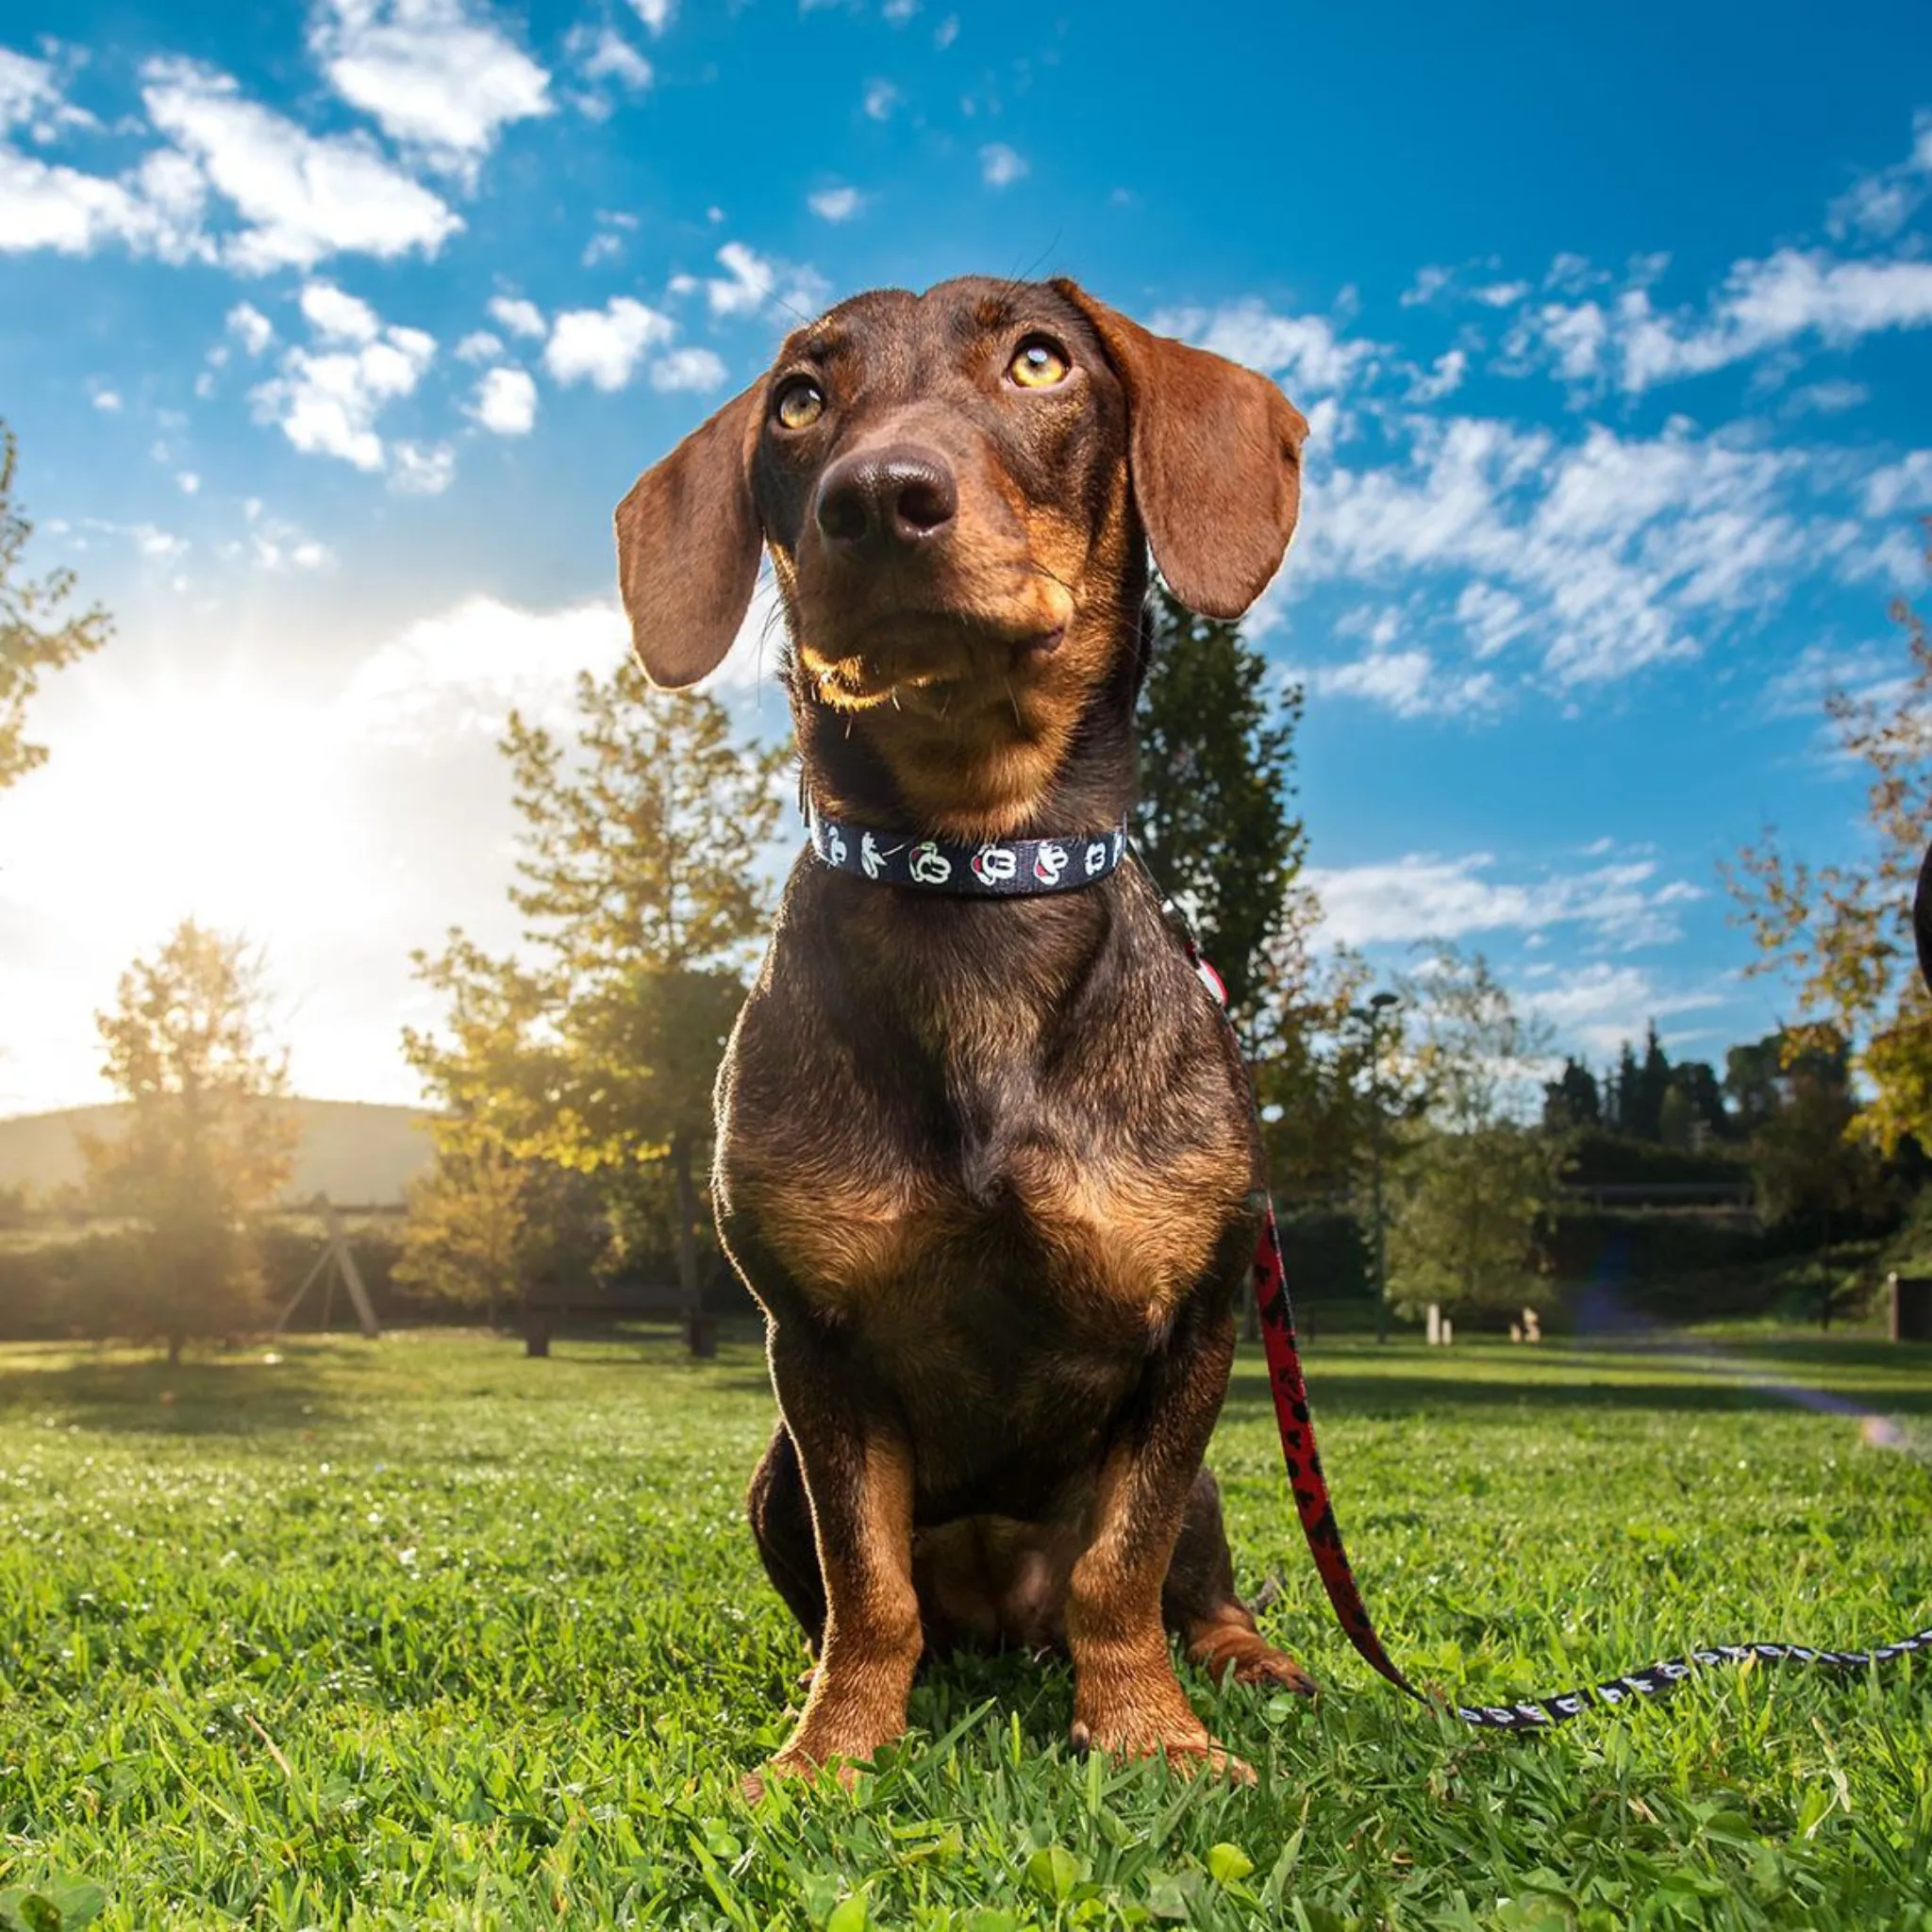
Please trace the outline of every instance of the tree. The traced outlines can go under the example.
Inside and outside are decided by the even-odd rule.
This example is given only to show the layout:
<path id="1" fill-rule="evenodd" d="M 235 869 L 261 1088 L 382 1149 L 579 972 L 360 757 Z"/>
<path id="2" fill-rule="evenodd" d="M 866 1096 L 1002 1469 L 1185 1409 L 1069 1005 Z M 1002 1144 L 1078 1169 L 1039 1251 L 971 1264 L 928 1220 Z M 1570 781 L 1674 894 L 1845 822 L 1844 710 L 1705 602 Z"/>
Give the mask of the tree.
<path id="1" fill-rule="evenodd" d="M 138 959 L 120 978 L 116 1008 L 95 1016 L 107 1050 L 104 1072 L 129 1106 L 125 1129 L 116 1137 L 78 1136 L 98 1205 L 137 1224 L 141 1266 L 131 1297 L 137 1321 L 166 1338 L 171 1363 L 190 1337 L 231 1333 L 263 1314 L 255 1237 L 258 1222 L 289 1178 L 297 1131 L 294 1118 L 275 1104 L 287 1093 L 286 1058 L 261 1041 L 261 966 L 241 940 L 211 933 L 187 920 L 149 960 Z"/>
<path id="2" fill-rule="evenodd" d="M 1535 1074 L 1547 1048 L 1548 1026 L 1520 1014 L 1480 955 L 1468 958 L 1445 946 L 1408 987 L 1416 1043 L 1413 1072 L 1424 1097 L 1422 1117 L 1407 1128 L 1395 1173 L 1394 1208 L 1389 1230 L 1390 1282 L 1397 1305 L 1412 1314 L 1433 1301 L 1457 1308 L 1520 1307 L 1536 1290 L 1535 1250 L 1568 1158 L 1567 1141 L 1529 1125 L 1537 1092 Z"/>
<path id="3" fill-rule="evenodd" d="M 1268 662 L 1243 641 L 1237 625 L 1197 617 L 1157 582 L 1149 607 L 1151 661 L 1137 712 L 1141 798 L 1135 817 L 1136 838 L 1156 877 L 1182 904 L 1227 990 L 1230 1014 L 1252 1055 L 1260 1056 L 1274 1021 L 1286 1018 L 1303 989 L 1289 984 L 1303 962 L 1301 940 L 1313 922 L 1312 899 L 1297 883 L 1306 852 L 1302 824 L 1291 808 L 1294 739 L 1302 694 L 1291 689 L 1274 705 L 1267 698 Z"/>
<path id="4" fill-rule="evenodd" d="M 1840 753 L 1867 768 L 1867 848 L 1853 859 L 1815 866 L 1785 853 L 1772 825 L 1723 873 L 1758 952 L 1748 971 L 1783 974 L 1795 984 L 1800 1016 L 1782 1031 L 1786 1053 L 1845 1044 L 1874 1092 L 1855 1125 L 1889 1153 L 1908 1134 L 1932 1146 L 1932 1003 L 1915 967 L 1910 908 L 1916 874 L 1932 831 L 1932 642 L 1924 618 L 1900 600 L 1890 613 L 1905 634 L 1904 675 L 1860 695 L 1836 686 L 1826 692 L 1824 709 Z"/>
<path id="5" fill-rule="evenodd" d="M 1603 1111 L 1597 1081 L 1585 1063 L 1567 1056 L 1559 1078 L 1544 1085 L 1543 1123 L 1547 1131 L 1558 1133 L 1601 1125 Z"/>
<path id="6" fill-rule="evenodd" d="M 605 681 L 581 676 L 576 692 L 581 735 L 572 746 L 513 713 L 503 744 L 523 824 L 512 901 L 524 919 L 526 959 L 493 959 L 455 931 L 440 958 L 415 955 L 419 975 L 450 1001 L 450 1024 L 442 1038 L 406 1030 L 405 1052 L 443 1110 L 435 1131 L 453 1159 L 471 1158 L 485 1139 L 514 1161 L 547 1163 L 599 1177 L 621 1247 L 629 1207 L 650 1200 L 649 1167 L 668 1162 L 675 1207 L 670 1217 L 681 1287 L 690 1303 L 697 1297 L 698 1175 L 709 1158 L 712 1082 L 744 989 L 743 967 L 769 923 L 771 890 L 756 864 L 778 821 L 783 751 L 738 743 L 724 708 L 707 694 L 653 691 L 635 664 Z"/>
<path id="7" fill-rule="evenodd" d="M 1870 1140 L 1851 1132 L 1857 1108 L 1851 1091 L 1848 1051 L 1843 1041 L 1821 1041 L 1814 1030 L 1800 1043 L 1779 1041 L 1777 1051 L 1783 1068 L 1776 1108 L 1758 1125 L 1749 1150 L 1762 1215 L 1772 1224 L 1800 1224 L 1816 1230 L 1822 1259 L 1821 1323 L 1828 1327 L 1836 1298 L 1836 1284 L 1830 1271 L 1829 1251 L 1834 1227 L 1844 1234 L 1880 1207 L 1885 1182 L 1876 1152 Z"/>
<path id="8" fill-rule="evenodd" d="M 4 423 L 0 423 L 0 791 L 45 760 L 45 748 L 27 741 L 25 735 L 26 708 L 43 674 L 65 666 L 99 647 L 111 633 L 110 620 L 98 606 L 62 615 L 61 609 L 75 591 L 74 573 L 60 568 L 36 580 L 17 577 L 23 553 L 33 527 L 16 504 L 12 491 L 17 455 L 16 439 Z"/>

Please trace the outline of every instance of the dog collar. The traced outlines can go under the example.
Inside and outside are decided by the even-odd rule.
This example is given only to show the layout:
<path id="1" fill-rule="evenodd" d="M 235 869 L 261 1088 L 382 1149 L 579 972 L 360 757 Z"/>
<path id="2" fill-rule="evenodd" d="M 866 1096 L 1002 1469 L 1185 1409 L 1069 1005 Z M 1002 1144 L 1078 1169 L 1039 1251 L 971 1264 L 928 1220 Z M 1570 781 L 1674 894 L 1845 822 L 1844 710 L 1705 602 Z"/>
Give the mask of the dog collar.
<path id="1" fill-rule="evenodd" d="M 926 838 L 844 824 L 824 817 L 808 805 L 806 816 L 812 850 L 829 867 L 875 882 L 960 896 L 1002 897 L 1049 894 L 1093 885 L 1118 867 L 1127 848 L 1124 824 L 1104 832 L 1072 837 L 976 842 Z"/>

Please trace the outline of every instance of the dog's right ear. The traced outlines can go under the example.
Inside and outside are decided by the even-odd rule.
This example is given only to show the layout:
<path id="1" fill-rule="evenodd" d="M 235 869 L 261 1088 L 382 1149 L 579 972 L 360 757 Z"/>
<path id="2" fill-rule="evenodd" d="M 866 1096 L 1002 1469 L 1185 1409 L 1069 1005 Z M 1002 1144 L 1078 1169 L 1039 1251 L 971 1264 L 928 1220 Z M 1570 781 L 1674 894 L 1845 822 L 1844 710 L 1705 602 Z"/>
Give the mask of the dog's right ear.
<path id="1" fill-rule="evenodd" d="M 637 480 L 615 511 L 620 585 L 638 658 L 654 686 L 678 690 L 703 678 L 723 660 L 745 617 L 757 577 L 762 535 L 750 490 L 750 460 L 762 413 L 763 379 L 721 408 Z"/>

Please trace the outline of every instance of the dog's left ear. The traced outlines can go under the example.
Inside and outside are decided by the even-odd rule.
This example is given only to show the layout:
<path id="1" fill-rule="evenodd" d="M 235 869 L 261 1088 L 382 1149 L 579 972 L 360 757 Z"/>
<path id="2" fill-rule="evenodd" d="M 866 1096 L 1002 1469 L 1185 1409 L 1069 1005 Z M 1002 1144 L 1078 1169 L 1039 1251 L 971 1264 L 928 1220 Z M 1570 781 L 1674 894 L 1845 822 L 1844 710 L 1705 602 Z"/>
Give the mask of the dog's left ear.
<path id="1" fill-rule="evenodd" d="M 729 648 L 744 618 L 755 587 L 762 537 L 750 489 L 750 457 L 761 417 L 763 379 L 723 407 L 636 482 L 615 511 L 620 584 L 638 658 L 653 685 L 675 690 L 691 685 L 715 669 Z"/>
<path id="2" fill-rule="evenodd" d="M 1088 294 L 1070 279 L 1057 278 L 1050 285 L 1079 308 L 1093 325 L 1126 392 L 1129 414 L 1129 459 L 1134 497 L 1160 575 L 1184 604 L 1206 617 L 1233 620 L 1245 612 L 1278 569 L 1296 523 L 1300 491 L 1300 452 L 1307 424 L 1274 382 L 1251 370 L 1174 339 L 1158 336 Z"/>

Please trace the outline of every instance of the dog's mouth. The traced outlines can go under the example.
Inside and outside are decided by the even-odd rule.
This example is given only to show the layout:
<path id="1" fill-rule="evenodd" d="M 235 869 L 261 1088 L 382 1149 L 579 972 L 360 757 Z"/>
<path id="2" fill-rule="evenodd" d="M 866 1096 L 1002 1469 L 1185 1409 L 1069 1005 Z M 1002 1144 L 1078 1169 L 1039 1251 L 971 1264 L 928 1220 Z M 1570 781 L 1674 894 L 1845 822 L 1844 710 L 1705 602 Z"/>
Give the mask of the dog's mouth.
<path id="1" fill-rule="evenodd" d="M 805 643 L 799 655 L 822 699 L 841 709 L 859 710 L 889 707 L 934 718 L 956 717 L 1013 700 L 1015 682 L 1054 657 L 1065 640 L 1066 625 L 988 631 L 952 613 L 902 614 L 874 625 L 849 643 Z"/>

